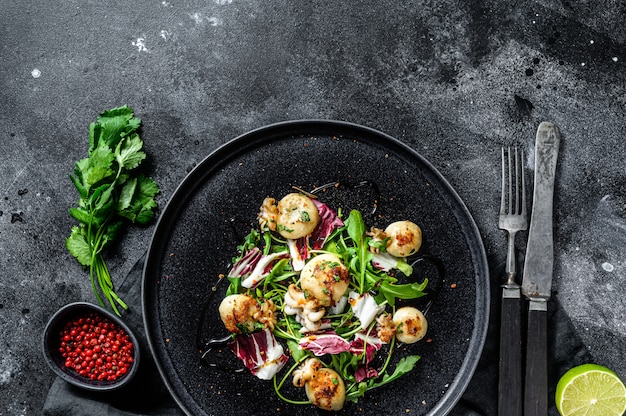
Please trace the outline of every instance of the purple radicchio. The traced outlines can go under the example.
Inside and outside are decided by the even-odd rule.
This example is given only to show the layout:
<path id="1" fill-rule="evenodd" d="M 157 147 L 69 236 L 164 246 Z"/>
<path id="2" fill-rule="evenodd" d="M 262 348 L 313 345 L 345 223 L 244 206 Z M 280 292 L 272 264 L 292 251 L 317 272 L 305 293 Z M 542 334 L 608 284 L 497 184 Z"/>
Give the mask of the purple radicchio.
<path id="1" fill-rule="evenodd" d="M 338 216 L 336 212 L 325 204 L 315 199 L 312 199 L 318 210 L 320 220 L 317 226 L 311 236 L 311 247 L 315 250 L 321 249 L 327 237 L 331 234 L 334 229 L 344 225 L 343 221 Z"/>
<path id="2" fill-rule="evenodd" d="M 281 370 L 288 360 L 288 356 L 284 352 L 282 345 L 278 343 L 272 332 L 268 328 L 263 331 L 247 335 L 237 335 L 235 339 L 228 344 L 230 348 L 249 370 L 253 374 L 260 379 L 265 380 L 269 380 L 277 373 Z"/>
<path id="3" fill-rule="evenodd" d="M 240 259 L 234 264 L 232 268 L 228 274 L 228 277 L 239 278 L 251 273 L 258 261 L 262 256 L 261 250 L 257 247 L 254 247 L 249 251 Z"/>
<path id="4" fill-rule="evenodd" d="M 243 279 L 241 285 L 246 288 L 253 288 L 257 286 L 270 272 L 273 264 L 276 260 L 290 256 L 288 252 L 278 252 L 267 255 L 255 256 L 253 261 L 252 259 L 249 265 L 253 267 L 248 276 Z M 241 274 L 238 276 L 233 276 L 229 273 L 229 277 L 242 277 L 246 274 Z M 256 247 L 250 251 L 259 250 Z"/>
<path id="5" fill-rule="evenodd" d="M 379 373 L 375 368 L 370 367 L 367 365 L 360 365 L 355 372 L 354 377 L 355 375 L 355 380 L 357 383 L 371 378 L 375 378 L 378 377 Z"/>
<path id="6" fill-rule="evenodd" d="M 379 338 L 363 333 L 357 333 L 354 340 L 351 343 L 350 352 L 356 355 L 359 355 L 365 353 L 365 363 L 360 364 L 355 373 L 355 380 L 358 382 L 371 378 L 376 378 L 379 374 L 375 368 L 370 367 L 369 363 L 373 360 L 375 352 L 382 348 L 383 343 Z"/>
<path id="7" fill-rule="evenodd" d="M 351 347 L 351 344 L 343 338 L 338 335 L 333 331 L 329 331 L 325 333 L 303 337 L 299 342 L 299 347 L 302 349 L 312 351 L 317 356 L 321 356 L 327 354 L 338 354 L 345 351 L 349 351 Z"/>
<path id="8" fill-rule="evenodd" d="M 303 269 L 307 259 L 309 258 L 308 241 L 308 236 L 306 236 L 296 240 L 292 239 L 287 239 L 287 243 L 289 251 L 291 257 L 292 267 L 294 271 L 300 271 Z"/>
<path id="9" fill-rule="evenodd" d="M 350 351 L 354 354 L 359 355 L 365 352 L 366 356 L 366 363 L 369 363 L 373 359 L 375 352 L 381 349 L 383 344 L 382 340 L 375 336 L 366 334 L 361 332 L 355 335 L 355 339 L 351 342 L 350 347 Z"/>

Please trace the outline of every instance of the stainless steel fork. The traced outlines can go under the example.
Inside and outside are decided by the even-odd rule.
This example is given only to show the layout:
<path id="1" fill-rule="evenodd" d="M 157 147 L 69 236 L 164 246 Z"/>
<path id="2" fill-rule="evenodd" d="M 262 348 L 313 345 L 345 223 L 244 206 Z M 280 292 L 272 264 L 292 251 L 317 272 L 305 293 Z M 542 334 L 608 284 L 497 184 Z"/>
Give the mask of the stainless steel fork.
<path id="1" fill-rule="evenodd" d="M 524 152 L 516 147 L 512 151 L 510 147 L 505 150 L 504 146 L 502 149 L 502 184 L 501 201 L 499 217 L 499 228 L 506 231 L 508 235 L 508 247 L 505 274 L 505 282 L 504 287 L 520 288 L 515 279 L 517 274 L 516 268 L 515 245 L 515 237 L 518 231 L 526 230 L 528 226 L 526 202 L 526 196 L 524 168 Z"/>
<path id="2" fill-rule="evenodd" d="M 524 152 L 516 147 L 512 149 L 502 147 L 502 182 L 501 203 L 499 217 L 499 228 L 507 232 L 508 240 L 508 246 L 504 281 L 502 289 L 499 374 L 498 415 L 521 416 L 523 397 L 521 329 L 521 297 L 520 286 L 516 279 L 517 273 L 516 260 L 515 239 L 517 232 L 528 229 L 526 201 L 526 187 L 524 171 Z"/>

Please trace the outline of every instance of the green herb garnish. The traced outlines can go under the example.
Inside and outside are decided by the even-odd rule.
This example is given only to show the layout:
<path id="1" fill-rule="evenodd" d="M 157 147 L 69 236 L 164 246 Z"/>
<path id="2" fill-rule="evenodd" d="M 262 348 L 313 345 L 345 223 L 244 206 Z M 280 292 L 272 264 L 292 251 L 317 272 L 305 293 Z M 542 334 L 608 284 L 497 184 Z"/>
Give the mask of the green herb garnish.
<path id="1" fill-rule="evenodd" d="M 133 172 L 145 158 L 146 154 L 142 151 L 143 143 L 137 131 L 141 123 L 140 119 L 133 116 L 133 111 L 128 105 L 102 112 L 94 123 L 90 124 L 88 157 L 75 162 L 74 175 L 69 176 L 78 191 L 80 197 L 77 207 L 70 208 L 69 212 L 80 224 L 71 228 L 71 233 L 66 242 L 67 249 L 83 266 L 88 267 L 93 290 L 100 304 L 105 306 L 96 286 L 96 279 L 101 291 L 116 314 L 120 315 L 116 303 L 125 309 L 129 307 L 115 294 L 109 270 L 103 258 L 103 250 L 118 238 L 124 223 L 128 222 L 144 225 L 154 219 L 157 205 L 153 197 L 160 191 L 157 185 L 151 178 Z"/>

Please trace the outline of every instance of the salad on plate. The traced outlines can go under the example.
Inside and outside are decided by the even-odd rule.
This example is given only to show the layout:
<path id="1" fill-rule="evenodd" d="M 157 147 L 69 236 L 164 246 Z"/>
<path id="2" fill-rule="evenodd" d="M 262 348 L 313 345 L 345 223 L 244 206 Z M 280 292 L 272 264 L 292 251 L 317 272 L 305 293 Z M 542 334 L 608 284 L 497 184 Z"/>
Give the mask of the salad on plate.
<path id="1" fill-rule="evenodd" d="M 417 254 L 422 244 L 422 229 L 410 220 L 400 220 L 387 225 L 385 229 L 366 226 L 360 211 L 352 210 L 345 216 L 340 207 L 335 210 L 319 200 L 317 195 L 304 192 L 292 192 L 277 200 L 268 196 L 262 203 L 258 213 L 258 228 L 252 229 L 240 246 L 227 274 L 228 287 L 219 307 L 220 318 L 231 335 L 228 345 L 249 371 L 261 380 L 272 380 L 275 392 L 283 400 L 291 404 L 313 405 L 325 410 L 341 410 L 347 402 L 356 402 L 369 391 L 387 384 L 411 372 L 420 358 L 417 354 L 403 353 L 399 360 L 391 360 L 401 345 L 413 344 L 425 338 L 428 325 L 424 312 L 412 305 L 403 305 L 407 301 L 425 296 L 428 279 L 415 279 L 409 257 Z M 292 397 L 285 391 L 287 383 L 305 390 L 299 397 Z"/>

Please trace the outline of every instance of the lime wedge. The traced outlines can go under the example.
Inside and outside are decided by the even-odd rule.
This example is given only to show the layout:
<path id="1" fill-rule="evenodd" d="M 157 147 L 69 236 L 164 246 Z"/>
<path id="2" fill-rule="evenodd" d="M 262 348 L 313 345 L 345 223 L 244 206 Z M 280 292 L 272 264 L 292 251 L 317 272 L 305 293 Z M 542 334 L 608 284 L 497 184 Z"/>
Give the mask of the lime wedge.
<path id="1" fill-rule="evenodd" d="M 558 382 L 555 396 L 557 408 L 561 416 L 623 416 L 626 412 L 626 388 L 616 373 L 605 367 L 594 364 L 583 364 L 567 371 Z"/>

